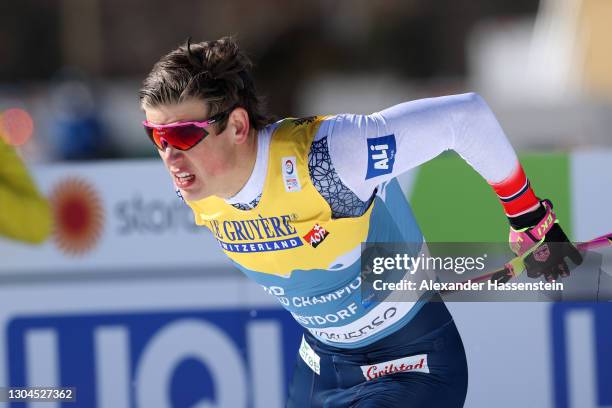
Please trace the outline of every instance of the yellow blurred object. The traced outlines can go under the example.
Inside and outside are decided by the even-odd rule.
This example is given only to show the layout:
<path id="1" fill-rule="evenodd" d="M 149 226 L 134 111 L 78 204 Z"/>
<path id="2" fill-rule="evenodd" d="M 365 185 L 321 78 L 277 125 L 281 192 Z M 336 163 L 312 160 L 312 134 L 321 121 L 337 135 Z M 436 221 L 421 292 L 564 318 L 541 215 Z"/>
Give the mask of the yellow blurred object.
<path id="1" fill-rule="evenodd" d="M 0 137 L 0 236 L 31 243 L 42 243 L 51 233 L 52 219 L 49 203 L 40 193 L 37 189 L 25 166 L 12 147 L 5 143 L 2 137 Z"/>
<path id="2" fill-rule="evenodd" d="M 586 88 L 593 94 L 609 97 L 608 98 L 612 97 L 612 50 L 609 41 L 612 36 L 612 26 L 610 22 L 612 18 L 612 1 L 606 0 L 583 0 L 579 21 L 579 31 L 584 59 L 584 79 Z"/>

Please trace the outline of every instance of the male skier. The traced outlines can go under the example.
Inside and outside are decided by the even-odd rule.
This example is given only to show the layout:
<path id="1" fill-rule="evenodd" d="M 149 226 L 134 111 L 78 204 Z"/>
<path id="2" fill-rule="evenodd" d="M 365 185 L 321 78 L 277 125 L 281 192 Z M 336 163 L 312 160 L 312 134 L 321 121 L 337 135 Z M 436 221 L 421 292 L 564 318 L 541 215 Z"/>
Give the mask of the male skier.
<path id="1" fill-rule="evenodd" d="M 234 265 L 278 298 L 305 329 L 289 392 L 287 407 L 463 407 L 467 386 L 467 368 L 463 346 L 451 315 L 436 294 L 427 293 L 417 302 L 385 302 L 369 305 L 360 302 L 360 243 L 365 242 L 406 242 L 422 246 L 423 236 L 395 177 L 449 149 L 457 151 L 496 191 L 510 222 L 513 240 L 522 243 L 515 249 L 520 253 L 548 242 L 568 242 L 558 223 L 545 221 L 554 219 L 551 205 L 536 198 L 514 152 L 492 112 L 476 93 L 407 102 L 370 115 L 341 115 L 282 120 L 274 123 L 266 116 L 251 77 L 251 63 L 232 38 L 181 46 L 160 59 L 148 75 L 139 94 L 146 117 L 144 126 L 185 201 L 193 210 L 196 224 L 208 227 Z M 568 274 L 565 256 L 578 257 L 573 245 L 551 245 L 548 258 L 527 262 L 532 275 L 540 274 L 550 281 Z"/>

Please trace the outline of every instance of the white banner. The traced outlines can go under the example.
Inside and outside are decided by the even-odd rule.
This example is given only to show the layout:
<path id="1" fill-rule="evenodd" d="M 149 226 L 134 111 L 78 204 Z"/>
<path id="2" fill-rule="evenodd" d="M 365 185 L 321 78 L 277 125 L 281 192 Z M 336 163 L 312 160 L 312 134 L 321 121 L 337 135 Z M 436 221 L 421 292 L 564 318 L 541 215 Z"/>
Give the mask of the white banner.
<path id="1" fill-rule="evenodd" d="M 33 174 L 42 192 L 50 198 L 54 212 L 55 226 L 53 235 L 41 246 L 33 246 L 0 238 L 0 273 L 88 271 L 95 270 L 110 270 L 114 268 L 145 270 L 153 268 L 196 267 L 204 265 L 208 267 L 228 267 L 229 263 L 215 241 L 205 228 L 195 226 L 191 210 L 176 196 L 172 182 L 161 161 L 156 160 L 111 161 L 92 164 L 73 164 L 41 166 L 33 168 Z"/>

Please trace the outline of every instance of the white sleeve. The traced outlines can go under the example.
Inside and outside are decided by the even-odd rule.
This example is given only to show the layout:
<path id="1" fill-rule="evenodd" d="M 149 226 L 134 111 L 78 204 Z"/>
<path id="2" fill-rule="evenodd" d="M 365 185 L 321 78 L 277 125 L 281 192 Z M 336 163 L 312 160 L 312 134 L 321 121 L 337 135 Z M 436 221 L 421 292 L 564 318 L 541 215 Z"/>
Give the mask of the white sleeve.
<path id="1" fill-rule="evenodd" d="M 370 115 L 358 115 L 346 114 L 333 117 L 328 124 L 328 138 L 330 158 L 342 182 L 362 200 L 369 198 L 377 185 L 434 158 L 444 151 L 451 149 L 455 151 L 485 179 L 490 183 L 498 183 L 511 175 L 518 163 L 516 154 L 491 110 L 481 97 L 474 93 L 418 100 L 400 104 Z"/>

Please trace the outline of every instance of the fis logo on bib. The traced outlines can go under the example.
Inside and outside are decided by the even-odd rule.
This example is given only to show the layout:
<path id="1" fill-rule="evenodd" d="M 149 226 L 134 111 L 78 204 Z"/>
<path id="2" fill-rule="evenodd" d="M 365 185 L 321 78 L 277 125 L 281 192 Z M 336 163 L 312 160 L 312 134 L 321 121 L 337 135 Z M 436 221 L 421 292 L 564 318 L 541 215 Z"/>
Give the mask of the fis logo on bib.
<path id="1" fill-rule="evenodd" d="M 305 241 L 309 243 L 312 247 L 316 248 L 330 233 L 318 224 L 314 224 L 316 225 L 303 237 Z"/>
<path id="2" fill-rule="evenodd" d="M 295 155 L 290 157 L 283 157 L 281 161 L 282 172 L 285 188 L 287 192 L 296 192 L 301 190 L 301 183 L 300 185 Z"/>
<path id="3" fill-rule="evenodd" d="M 366 177 L 368 179 L 387 174 L 392 172 L 395 159 L 396 147 L 396 142 L 394 134 L 373 138 L 367 138 L 368 152 L 368 167 Z"/>

